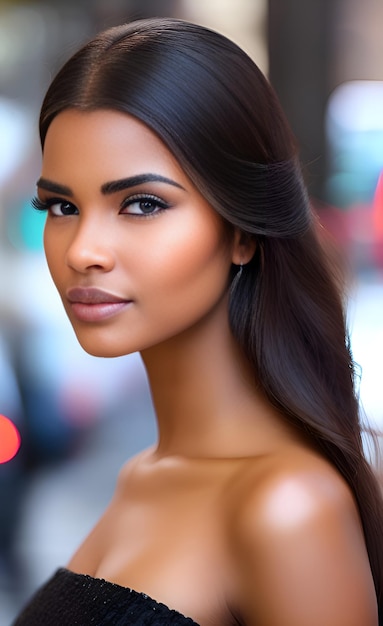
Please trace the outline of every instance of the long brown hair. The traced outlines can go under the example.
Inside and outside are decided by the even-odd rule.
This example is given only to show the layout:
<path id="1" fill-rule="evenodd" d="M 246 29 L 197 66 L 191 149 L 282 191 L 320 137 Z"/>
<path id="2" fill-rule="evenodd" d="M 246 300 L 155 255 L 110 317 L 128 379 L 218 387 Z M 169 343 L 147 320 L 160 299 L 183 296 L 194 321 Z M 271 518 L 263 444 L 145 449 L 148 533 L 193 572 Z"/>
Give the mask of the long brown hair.
<path id="1" fill-rule="evenodd" d="M 342 299 L 317 234 L 317 226 L 302 179 L 295 142 L 273 89 L 252 60 L 232 42 L 211 30 L 176 19 L 152 19 L 134 22 L 104 31 L 88 43 L 65 64 L 51 84 L 41 109 L 40 126 L 42 146 L 51 121 L 60 111 L 70 108 L 85 110 L 110 109 L 129 113 L 144 122 L 167 144 L 195 185 L 227 222 L 257 239 L 257 253 L 246 267 L 230 301 L 230 319 L 232 331 L 252 365 L 258 380 L 272 403 L 298 428 L 303 430 L 317 448 L 341 473 L 351 488 L 359 508 L 380 609 L 380 624 L 383 620 L 383 508 L 380 490 L 363 452 L 358 401 L 355 391 L 355 370 L 347 336 Z"/>

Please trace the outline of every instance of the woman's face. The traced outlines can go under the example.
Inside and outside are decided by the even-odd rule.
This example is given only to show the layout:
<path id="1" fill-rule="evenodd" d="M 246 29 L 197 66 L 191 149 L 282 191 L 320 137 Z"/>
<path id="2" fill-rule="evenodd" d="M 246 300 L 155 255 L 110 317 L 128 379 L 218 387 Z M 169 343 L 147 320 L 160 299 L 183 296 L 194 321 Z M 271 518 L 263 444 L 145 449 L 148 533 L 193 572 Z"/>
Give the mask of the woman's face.
<path id="1" fill-rule="evenodd" d="M 222 220 L 195 188 L 172 154 L 152 131 L 138 120 L 126 114 L 105 110 L 84 113 L 74 110 L 67 110 L 56 117 L 49 128 L 44 149 L 42 173 L 38 185 L 38 196 L 43 209 L 48 207 L 44 241 L 49 269 L 79 341 L 85 350 L 97 356 L 117 356 L 146 349 L 190 330 L 219 307 L 227 307 L 226 294 L 233 247 Z"/>

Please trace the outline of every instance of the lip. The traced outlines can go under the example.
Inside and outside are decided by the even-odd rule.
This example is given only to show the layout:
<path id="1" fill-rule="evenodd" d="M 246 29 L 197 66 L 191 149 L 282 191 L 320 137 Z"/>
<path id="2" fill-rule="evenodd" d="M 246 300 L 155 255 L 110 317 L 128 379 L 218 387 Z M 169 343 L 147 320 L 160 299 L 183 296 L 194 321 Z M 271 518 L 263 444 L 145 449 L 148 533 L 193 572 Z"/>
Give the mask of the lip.
<path id="1" fill-rule="evenodd" d="M 95 287 L 73 287 L 67 291 L 66 296 L 72 312 L 79 321 L 90 322 L 100 322 L 116 315 L 132 303 L 132 301 Z"/>

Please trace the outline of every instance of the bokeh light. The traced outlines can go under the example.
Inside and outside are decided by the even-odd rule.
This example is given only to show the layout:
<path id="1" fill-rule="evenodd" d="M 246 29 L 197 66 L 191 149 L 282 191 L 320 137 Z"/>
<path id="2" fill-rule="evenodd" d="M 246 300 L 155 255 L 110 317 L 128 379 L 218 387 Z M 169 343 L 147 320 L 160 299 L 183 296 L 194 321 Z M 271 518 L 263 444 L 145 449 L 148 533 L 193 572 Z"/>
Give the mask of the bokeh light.
<path id="1" fill-rule="evenodd" d="M 11 460 L 17 453 L 20 447 L 21 442 L 21 438 L 18 430 L 11 420 L 3 415 L 0 415 L 0 463 L 5 463 Z"/>

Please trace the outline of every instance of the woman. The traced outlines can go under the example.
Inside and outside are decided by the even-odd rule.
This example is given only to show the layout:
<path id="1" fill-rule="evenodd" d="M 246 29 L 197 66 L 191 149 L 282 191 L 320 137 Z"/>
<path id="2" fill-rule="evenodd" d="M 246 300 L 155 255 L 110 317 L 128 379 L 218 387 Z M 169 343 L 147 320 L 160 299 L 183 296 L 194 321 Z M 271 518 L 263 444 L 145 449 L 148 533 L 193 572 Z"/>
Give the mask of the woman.
<path id="1" fill-rule="evenodd" d="M 152 19 L 116 27 L 99 34 L 68 61 L 51 84 L 42 107 L 40 122 L 43 164 L 35 207 L 48 213 L 44 239 L 48 265 L 78 339 L 88 353 L 109 358 L 139 350 L 146 368 L 158 422 L 158 444 L 129 461 L 121 472 L 110 506 L 74 556 L 38 593 L 15 624 L 176 624 L 268 626 L 376 626 L 382 623 L 382 534 L 383 512 L 378 486 L 363 455 L 351 356 L 346 338 L 341 299 L 317 238 L 317 226 L 306 195 L 292 137 L 272 88 L 248 56 L 223 36 L 201 27 L 174 19 Z"/>

